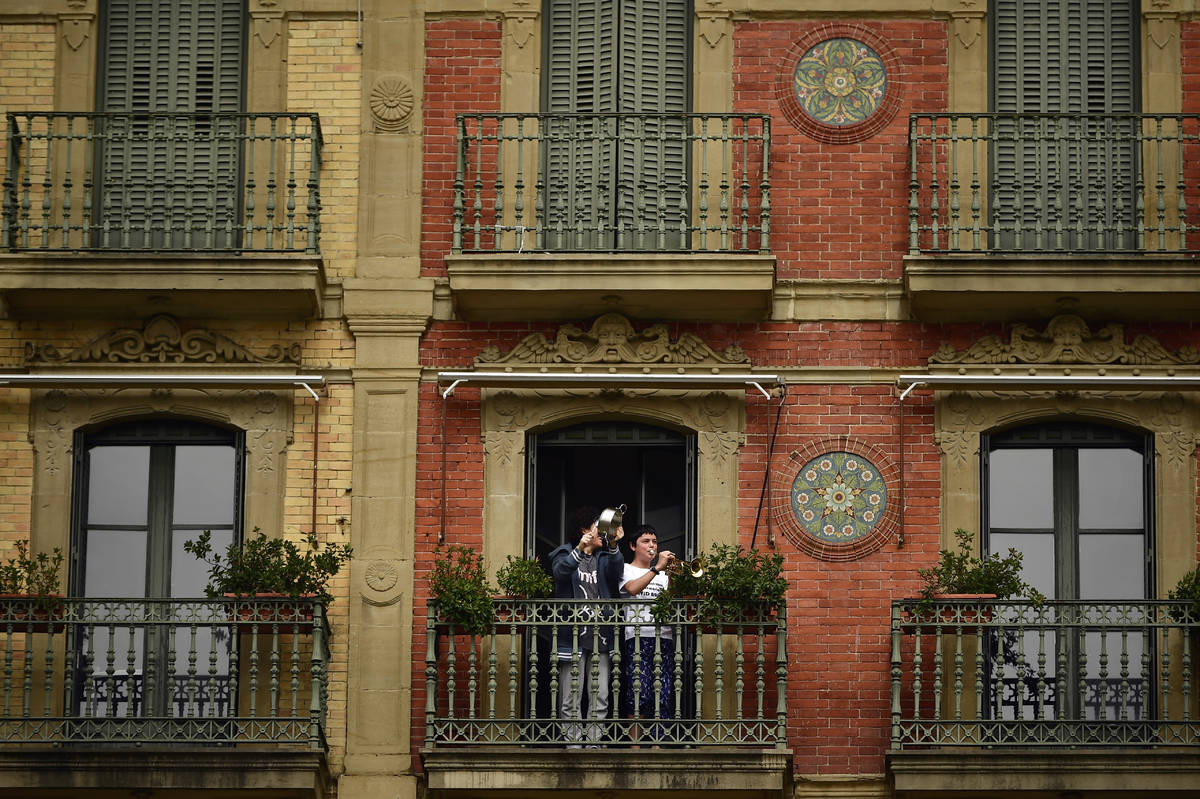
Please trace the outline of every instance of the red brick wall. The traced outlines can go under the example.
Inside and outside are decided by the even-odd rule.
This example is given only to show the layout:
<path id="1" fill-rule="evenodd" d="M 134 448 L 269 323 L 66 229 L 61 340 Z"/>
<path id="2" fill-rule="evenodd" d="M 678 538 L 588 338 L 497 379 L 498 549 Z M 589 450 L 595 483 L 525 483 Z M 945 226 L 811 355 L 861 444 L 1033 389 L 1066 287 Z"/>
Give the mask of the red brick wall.
<path id="1" fill-rule="evenodd" d="M 422 241 L 422 274 L 427 275 L 445 275 L 444 255 L 449 252 L 452 231 L 453 187 L 456 165 L 456 114 L 473 112 L 496 113 L 500 107 L 500 21 L 474 18 L 436 19 L 426 23 L 426 51 L 424 97 L 424 159 Z"/>
<path id="2" fill-rule="evenodd" d="M 917 590 L 916 570 L 934 561 L 939 541 L 940 469 L 930 392 L 918 391 L 905 402 L 905 449 L 901 458 L 896 393 L 891 384 L 789 386 L 774 448 L 775 461 L 811 441 L 851 434 L 905 465 L 904 548 L 893 542 L 859 560 L 841 563 L 822 562 L 800 552 L 771 524 L 768 501 L 754 530 L 777 403 L 748 391 L 746 444 L 739 451 L 739 525 L 741 544 L 766 547 L 770 534 L 787 561 L 789 631 L 788 739 L 799 774 L 883 773 L 890 726 L 889 602 Z M 774 91 L 782 57 L 794 43 L 822 22 L 746 21 L 736 26 L 734 87 L 736 111 L 772 113 L 772 251 L 778 256 L 780 278 L 899 279 L 907 246 L 907 113 L 944 110 L 946 102 L 946 31 L 943 22 L 890 20 L 861 22 L 888 43 L 904 75 L 904 101 L 890 124 L 867 140 L 852 144 L 826 144 L 800 134 L 781 113 Z M 483 482 L 478 390 L 461 386 L 448 402 L 428 383 L 421 390 L 418 454 L 413 745 L 419 748 L 423 731 L 426 574 L 443 524 L 442 490 L 444 486 L 446 542 L 482 547 Z M 773 322 L 760 324 L 669 324 L 670 338 L 692 331 L 717 350 L 739 344 L 756 367 L 887 367 L 921 371 L 936 348 L 945 343 L 961 350 L 984 334 L 1009 335 L 1006 326 L 930 325 L 905 322 Z M 427 55 L 424 274 L 444 275 L 443 257 L 449 250 L 454 148 L 453 113 L 499 108 L 499 29 L 489 21 L 454 19 L 430 23 Z M 424 337 L 420 362 L 433 369 L 466 368 L 486 345 L 508 350 L 533 331 L 553 336 L 559 324 L 481 324 L 437 322 Z M 1172 350 L 1198 339 L 1195 325 L 1129 325 L 1126 337 L 1148 332 Z M 1185 74 L 1200 75 L 1200 24 L 1184 28 Z M 1185 108 L 1200 109 L 1200 81 L 1185 79 Z"/>
<path id="3" fill-rule="evenodd" d="M 788 57 L 796 41 L 827 23 L 808 21 L 761 21 L 741 23 L 736 27 L 734 49 L 734 109 L 739 112 L 772 113 L 771 172 L 771 249 L 778 259 L 778 278 L 896 279 L 902 276 L 900 256 L 908 250 L 908 113 L 945 111 L 947 90 L 947 44 L 945 24 L 939 21 L 886 20 L 857 22 L 886 41 L 896 62 L 888 78 L 904 95 L 892 122 L 866 140 L 849 144 L 826 144 L 799 133 L 780 112 L 775 85 L 781 69 L 793 68 L 796 56 Z M 880 209 L 895 209 L 883 215 Z"/>

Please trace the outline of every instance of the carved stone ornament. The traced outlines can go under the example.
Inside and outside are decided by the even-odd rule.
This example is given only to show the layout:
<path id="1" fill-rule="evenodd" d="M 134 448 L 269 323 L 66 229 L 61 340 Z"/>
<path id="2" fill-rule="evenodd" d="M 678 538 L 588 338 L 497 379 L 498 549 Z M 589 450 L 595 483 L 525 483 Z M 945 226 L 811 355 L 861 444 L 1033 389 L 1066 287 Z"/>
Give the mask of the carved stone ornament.
<path id="1" fill-rule="evenodd" d="M 285 346 L 273 345 L 259 356 L 226 336 L 204 329 L 182 331 L 177 321 L 169 315 L 157 315 L 146 319 L 143 329 L 123 328 L 116 329 L 80 347 L 64 352 L 53 345 L 26 342 L 24 355 L 26 363 L 225 363 L 300 364 L 301 346 L 297 343 Z"/>
<path id="2" fill-rule="evenodd" d="M 414 106 L 414 94 L 410 85 L 401 78 L 380 78 L 373 86 L 370 95 L 369 104 L 376 132 L 395 133 L 407 130 Z"/>
<path id="3" fill-rule="evenodd" d="M 949 345 L 943 345 L 929 359 L 929 364 L 1093 364 L 1168 365 L 1200 363 L 1200 351 L 1189 345 L 1172 354 L 1151 336 L 1139 334 L 1126 344 L 1123 325 L 1114 323 L 1105 326 L 1094 334 L 1082 318 L 1072 315 L 1062 315 L 1051 319 L 1043 333 L 1023 324 L 1014 325 L 1007 343 L 997 336 L 985 336 L 965 350 L 957 351 Z"/>
<path id="4" fill-rule="evenodd" d="M 86 42 L 90 35 L 93 19 L 89 17 L 61 17 L 61 25 L 63 40 L 72 51 L 77 51 Z"/>
<path id="5" fill-rule="evenodd" d="M 399 580 L 399 571 L 394 561 L 381 559 L 372 561 L 367 565 L 364 581 L 371 590 L 379 592 L 387 591 L 393 588 Z"/>
<path id="6" fill-rule="evenodd" d="M 695 334 L 685 332 L 675 342 L 671 342 L 665 325 L 653 325 L 637 333 L 628 319 L 619 314 L 609 313 L 597 318 L 588 332 L 569 324 L 561 327 L 552 342 L 539 333 L 529 335 L 508 353 L 503 353 L 495 346 L 486 347 L 475 360 L 477 365 L 503 363 L 520 364 L 583 363 L 690 364 L 749 364 L 749 359 L 740 347 L 732 345 L 722 353 L 717 353 Z"/>

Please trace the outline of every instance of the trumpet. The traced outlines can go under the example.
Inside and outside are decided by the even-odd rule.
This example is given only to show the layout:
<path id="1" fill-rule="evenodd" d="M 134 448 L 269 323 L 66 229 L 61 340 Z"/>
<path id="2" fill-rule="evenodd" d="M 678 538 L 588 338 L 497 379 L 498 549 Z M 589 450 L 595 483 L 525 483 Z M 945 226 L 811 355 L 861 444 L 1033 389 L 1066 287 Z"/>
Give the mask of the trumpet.
<path id="1" fill-rule="evenodd" d="M 674 559 L 668 564 L 664 571 L 673 576 L 679 576 L 686 573 L 694 578 L 698 578 L 702 576 L 706 569 L 706 565 L 703 554 L 689 561 Z"/>

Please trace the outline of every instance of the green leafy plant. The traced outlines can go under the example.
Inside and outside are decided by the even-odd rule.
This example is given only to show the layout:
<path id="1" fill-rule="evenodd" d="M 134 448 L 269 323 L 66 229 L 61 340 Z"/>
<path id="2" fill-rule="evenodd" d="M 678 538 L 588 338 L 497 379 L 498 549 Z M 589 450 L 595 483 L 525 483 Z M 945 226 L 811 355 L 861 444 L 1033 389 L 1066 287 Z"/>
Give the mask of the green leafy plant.
<path id="1" fill-rule="evenodd" d="M 487 632 L 494 620 L 492 596 L 496 591 L 488 583 L 481 555 L 474 549 L 460 545 L 452 545 L 444 549 L 440 547 L 434 553 L 434 565 L 429 577 L 430 589 L 445 620 L 471 635 L 481 635 Z"/>
<path id="2" fill-rule="evenodd" d="M 0 594 L 45 597 L 60 593 L 60 570 L 64 558 L 61 548 L 55 547 L 51 555 L 43 551 L 32 556 L 29 552 L 28 543 L 24 541 L 16 542 L 17 556 L 0 565 Z"/>
<path id="3" fill-rule="evenodd" d="M 223 556 L 213 551 L 210 531 L 203 531 L 198 538 L 184 542 L 184 550 L 210 565 L 206 594 L 210 597 L 229 595 L 244 597 L 270 593 L 286 595 L 294 599 L 313 595 L 328 603 L 333 599 L 327 587 L 328 582 L 352 556 L 352 546 L 332 543 L 322 547 L 315 535 L 308 535 L 305 550 L 292 540 L 270 537 L 255 527 L 254 535 L 240 542 L 231 543 Z"/>
<path id="4" fill-rule="evenodd" d="M 959 528 L 953 532 L 957 541 L 956 548 L 940 550 L 938 562 L 932 567 L 917 569 L 923 584 L 920 594 L 922 607 L 927 610 L 938 595 L 953 594 L 975 594 L 992 595 L 998 599 L 1025 596 L 1041 604 L 1045 598 L 1021 578 L 1024 554 L 1011 547 L 1004 556 L 991 555 L 975 556 L 972 544 L 974 536 L 970 531 Z"/>
<path id="5" fill-rule="evenodd" d="M 504 565 L 499 568 L 496 575 L 499 590 L 502 594 L 520 598 L 533 599 L 549 597 L 553 591 L 553 581 L 536 559 L 522 559 L 509 555 Z"/>
<path id="6" fill-rule="evenodd" d="M 776 611 L 783 606 L 788 585 L 782 574 L 783 557 L 779 554 L 767 554 L 754 549 L 746 550 L 739 545 L 713 544 L 709 552 L 702 556 L 703 573 L 695 575 L 685 569 L 671 576 L 667 591 L 660 593 L 652 607 L 652 614 L 661 624 L 672 620 L 671 599 L 694 596 L 698 598 L 698 620 L 703 624 L 735 623 L 740 620 L 759 618 L 759 611 Z"/>
<path id="7" fill-rule="evenodd" d="M 1174 606 L 1170 611 L 1172 618 L 1179 622 L 1189 620 L 1193 622 L 1200 622 L 1200 566 L 1186 573 L 1168 593 L 1168 599 L 1176 601 L 1187 601 L 1193 604 L 1189 607 L 1179 608 Z"/>

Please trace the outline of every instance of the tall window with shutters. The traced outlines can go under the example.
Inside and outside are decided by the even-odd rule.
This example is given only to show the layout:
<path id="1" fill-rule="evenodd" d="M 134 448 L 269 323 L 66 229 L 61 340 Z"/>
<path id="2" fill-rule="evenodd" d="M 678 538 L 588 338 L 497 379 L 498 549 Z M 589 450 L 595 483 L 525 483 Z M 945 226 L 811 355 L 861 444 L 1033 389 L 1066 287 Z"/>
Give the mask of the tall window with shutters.
<path id="1" fill-rule="evenodd" d="M 550 241 L 562 244 L 555 249 L 616 251 L 677 249 L 684 246 L 688 221 L 686 198 L 688 112 L 690 108 L 690 0 L 545 0 L 545 39 L 543 73 L 543 198 L 540 216 Z"/>
<path id="2" fill-rule="evenodd" d="M 242 0 L 107 0 L 101 17 L 103 29 L 99 71 L 98 110 L 105 114 L 98 144 L 99 183 L 94 195 L 96 219 L 102 220 L 96 235 L 128 249 L 236 249 L 241 157 L 239 112 L 243 110 L 246 9 Z"/>
<path id="3" fill-rule="evenodd" d="M 1136 172 L 1136 143 L 1140 134 L 1138 82 L 1138 5 L 1128 0 L 992 0 L 991 108 L 994 113 L 992 217 L 995 225 L 993 248 L 1002 249 L 1124 250 L 1136 245 L 1134 222 L 1139 181 Z"/>

